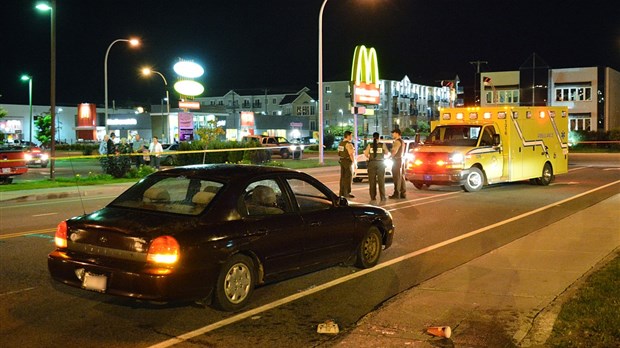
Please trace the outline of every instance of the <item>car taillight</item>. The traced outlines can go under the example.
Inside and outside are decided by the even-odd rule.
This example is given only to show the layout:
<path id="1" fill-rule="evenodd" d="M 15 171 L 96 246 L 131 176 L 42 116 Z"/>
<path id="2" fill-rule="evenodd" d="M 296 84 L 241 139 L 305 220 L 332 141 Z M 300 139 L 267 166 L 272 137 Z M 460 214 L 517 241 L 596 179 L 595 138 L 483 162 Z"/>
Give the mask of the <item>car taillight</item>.
<path id="1" fill-rule="evenodd" d="M 180 254 L 180 247 L 176 239 L 170 236 L 160 236 L 153 240 L 148 250 L 147 257 L 147 262 L 159 264 L 166 264 L 170 265 L 175 263 L 178 261 Z"/>
<path id="2" fill-rule="evenodd" d="M 67 246 L 67 226 L 66 221 L 62 221 L 57 227 L 54 240 L 57 248 L 66 248 Z"/>

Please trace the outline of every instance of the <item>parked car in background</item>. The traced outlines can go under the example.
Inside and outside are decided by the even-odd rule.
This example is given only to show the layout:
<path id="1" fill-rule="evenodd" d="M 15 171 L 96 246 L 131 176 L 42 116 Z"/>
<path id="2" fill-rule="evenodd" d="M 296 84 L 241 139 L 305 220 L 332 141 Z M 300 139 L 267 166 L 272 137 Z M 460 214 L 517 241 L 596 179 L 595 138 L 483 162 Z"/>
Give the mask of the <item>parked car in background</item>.
<path id="1" fill-rule="evenodd" d="M 27 162 L 27 166 L 39 166 L 42 168 L 47 168 L 49 161 L 49 153 L 39 147 L 35 146 L 31 146 L 29 147 L 24 147 L 24 158 Z"/>
<path id="2" fill-rule="evenodd" d="M 367 158 L 363 153 L 363 149 L 359 151 L 354 164 L 353 179 L 354 182 L 361 182 L 365 179 L 368 180 L 368 175 Z M 402 139 L 405 147 L 404 154 L 405 159 L 403 163 L 406 169 L 407 161 L 412 158 L 410 151 L 415 148 L 418 144 L 417 140 L 409 139 Z M 392 179 L 392 170 L 393 160 L 389 157 L 384 158 L 385 168 L 385 179 Z M 389 139 L 390 140 L 382 140 L 381 142 L 385 143 L 389 150 L 391 151 L 393 143 L 393 140 Z"/>
<path id="3" fill-rule="evenodd" d="M 242 138 L 242 142 L 247 142 L 254 141 L 258 143 L 262 146 L 271 148 L 271 155 L 279 155 L 281 158 L 286 159 L 290 158 L 295 152 L 297 158 L 297 150 L 300 156 L 304 149 L 304 144 L 294 144 L 288 141 L 286 138 L 278 136 L 247 135 Z"/>
<path id="4" fill-rule="evenodd" d="M 177 154 L 175 152 L 179 151 L 179 143 L 174 143 L 172 144 L 164 144 L 162 145 L 163 151 L 162 155 L 160 157 L 160 162 L 162 165 L 171 166 L 178 164 L 177 158 Z"/>
<path id="5" fill-rule="evenodd" d="M 5 144 L 0 144 L 0 184 L 8 184 L 12 183 L 13 177 L 22 174 L 27 173 L 28 169 L 26 161 L 24 158 L 24 151 L 22 147 Z"/>
<path id="6" fill-rule="evenodd" d="M 210 302 L 218 308 L 230 311 L 239 310 L 247 304 L 256 286 L 343 263 L 350 263 L 362 268 L 374 267 L 378 262 L 383 249 L 392 246 L 394 227 L 390 212 L 380 207 L 348 202 L 345 198 L 339 197 L 320 181 L 308 174 L 279 167 L 224 164 L 210 164 L 179 167 L 153 173 L 131 187 L 101 210 L 60 222 L 55 235 L 55 250 L 48 255 L 48 269 L 53 279 L 74 287 L 112 295 L 152 301 L 197 300 Z"/>

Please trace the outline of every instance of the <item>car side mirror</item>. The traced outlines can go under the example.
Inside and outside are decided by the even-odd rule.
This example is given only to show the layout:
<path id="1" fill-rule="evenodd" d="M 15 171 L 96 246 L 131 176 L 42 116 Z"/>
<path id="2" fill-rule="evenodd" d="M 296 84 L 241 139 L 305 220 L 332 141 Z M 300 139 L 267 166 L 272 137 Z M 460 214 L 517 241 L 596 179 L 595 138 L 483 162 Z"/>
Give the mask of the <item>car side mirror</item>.
<path id="1" fill-rule="evenodd" d="M 340 196 L 338 202 L 338 206 L 348 206 L 348 200 L 344 197 Z"/>
<path id="2" fill-rule="evenodd" d="M 493 145 L 495 146 L 499 146 L 500 144 L 500 135 L 498 134 L 493 134 Z"/>

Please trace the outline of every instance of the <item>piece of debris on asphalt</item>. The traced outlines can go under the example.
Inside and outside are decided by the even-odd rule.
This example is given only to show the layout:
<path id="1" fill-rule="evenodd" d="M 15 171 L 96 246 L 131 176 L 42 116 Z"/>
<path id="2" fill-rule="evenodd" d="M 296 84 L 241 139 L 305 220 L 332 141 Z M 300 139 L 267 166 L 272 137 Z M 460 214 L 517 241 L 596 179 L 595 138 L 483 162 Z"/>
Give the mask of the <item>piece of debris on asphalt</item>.
<path id="1" fill-rule="evenodd" d="M 323 334 L 332 334 L 334 335 L 339 333 L 339 329 L 337 324 L 332 320 L 328 320 L 323 323 L 319 324 L 317 328 L 317 332 Z"/>
<path id="2" fill-rule="evenodd" d="M 432 326 L 427 328 L 426 332 L 431 335 L 439 337 L 451 338 L 451 330 L 450 326 Z"/>

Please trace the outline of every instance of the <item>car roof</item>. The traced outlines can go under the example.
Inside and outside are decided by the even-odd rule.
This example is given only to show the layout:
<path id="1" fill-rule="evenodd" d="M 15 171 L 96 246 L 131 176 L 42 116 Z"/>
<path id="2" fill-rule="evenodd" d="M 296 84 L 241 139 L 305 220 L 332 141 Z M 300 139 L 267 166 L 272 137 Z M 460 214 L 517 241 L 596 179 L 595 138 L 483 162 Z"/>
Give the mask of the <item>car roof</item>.
<path id="1" fill-rule="evenodd" d="M 177 167 L 159 172 L 158 173 L 162 175 L 184 175 L 200 177 L 205 176 L 221 178 L 224 181 L 230 181 L 230 179 L 240 179 L 242 180 L 251 178 L 255 176 L 272 173 L 298 173 L 300 172 L 288 168 L 239 164 L 201 164 L 197 165 L 192 165 Z"/>

